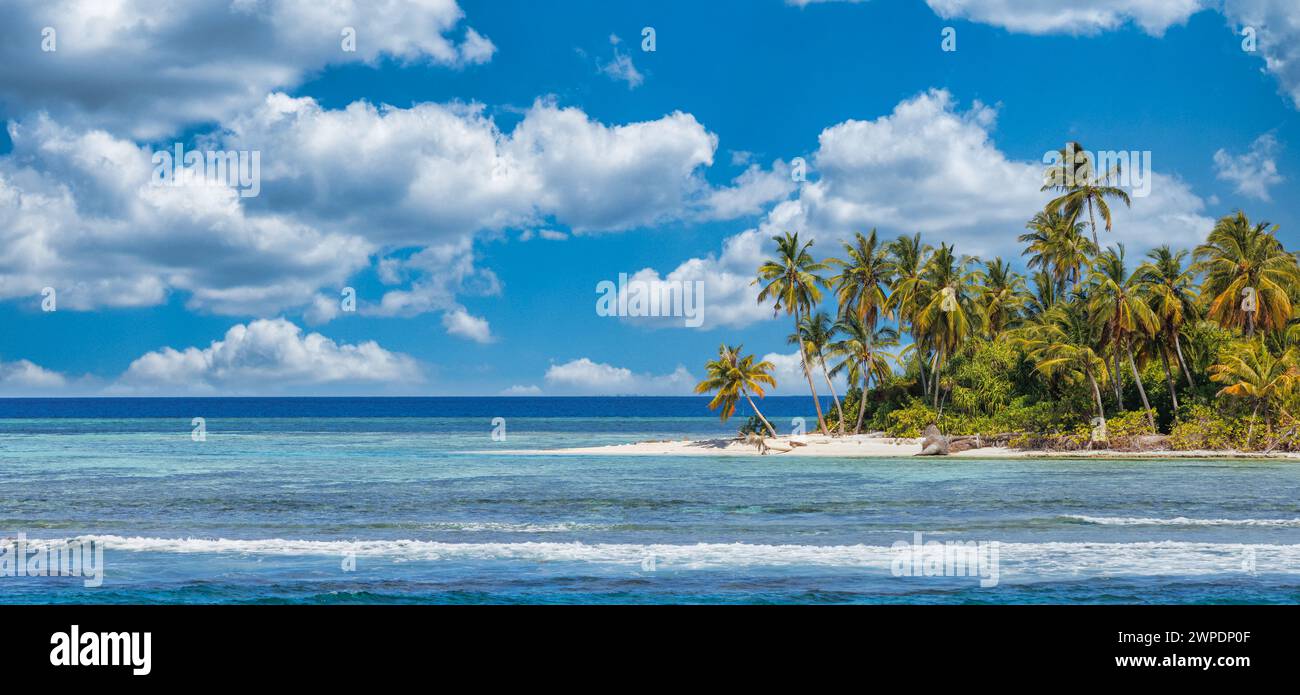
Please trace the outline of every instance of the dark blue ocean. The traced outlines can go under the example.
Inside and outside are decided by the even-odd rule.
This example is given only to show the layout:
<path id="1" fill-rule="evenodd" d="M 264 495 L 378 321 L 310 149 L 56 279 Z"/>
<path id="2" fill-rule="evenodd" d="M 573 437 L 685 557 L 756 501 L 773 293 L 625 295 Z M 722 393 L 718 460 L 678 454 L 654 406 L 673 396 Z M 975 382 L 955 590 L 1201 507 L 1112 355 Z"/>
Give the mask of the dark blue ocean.
<path id="1" fill-rule="evenodd" d="M 22 538 L 36 550 L 98 544 L 104 549 L 102 585 L 89 588 L 81 577 L 8 576 L 0 559 L 0 602 L 185 603 L 678 603 L 1296 603 L 1300 595 L 1300 462 L 1221 460 L 1029 460 L 519 455 L 512 451 L 731 435 L 744 416 L 723 425 L 698 398 L 0 399 L 0 543 Z M 996 577 L 900 571 L 898 543 L 914 543 L 919 533 L 924 542 L 969 543 L 997 554 Z M 779 426 L 812 414 L 808 398 L 767 398 L 762 407 Z M 203 418 L 204 440 L 195 442 L 193 418 Z"/>

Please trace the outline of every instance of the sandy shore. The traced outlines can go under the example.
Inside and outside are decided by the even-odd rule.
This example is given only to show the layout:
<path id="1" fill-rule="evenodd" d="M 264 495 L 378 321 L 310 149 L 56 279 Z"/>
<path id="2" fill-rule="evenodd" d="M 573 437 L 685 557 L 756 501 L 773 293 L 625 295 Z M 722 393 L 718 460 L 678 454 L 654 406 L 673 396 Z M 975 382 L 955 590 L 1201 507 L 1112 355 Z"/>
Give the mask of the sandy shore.
<path id="1" fill-rule="evenodd" d="M 921 439 L 891 438 L 875 435 L 855 435 L 838 437 L 813 434 L 800 437 L 784 437 L 767 441 L 770 447 L 769 456 L 798 457 L 888 458 L 913 457 L 921 450 Z M 617 445 L 536 450 L 492 450 L 493 454 L 534 455 L 666 456 L 759 456 L 756 446 L 737 439 L 677 440 L 649 441 Z M 1268 455 L 1230 451 L 1163 451 L 1129 452 L 1104 450 L 1063 452 L 1011 449 L 1003 447 L 985 447 L 953 454 L 947 458 L 1005 459 L 1010 458 L 1113 458 L 1125 459 L 1146 458 L 1259 458 L 1300 460 L 1299 453 L 1277 453 Z"/>

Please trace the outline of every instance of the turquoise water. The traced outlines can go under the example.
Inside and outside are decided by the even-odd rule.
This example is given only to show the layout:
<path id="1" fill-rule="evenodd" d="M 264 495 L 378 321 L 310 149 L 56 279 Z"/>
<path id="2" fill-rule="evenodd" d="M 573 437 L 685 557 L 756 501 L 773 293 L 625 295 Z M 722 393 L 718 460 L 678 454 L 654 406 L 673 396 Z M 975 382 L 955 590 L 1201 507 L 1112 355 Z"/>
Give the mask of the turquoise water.
<path id="1" fill-rule="evenodd" d="M 103 586 L 91 589 L 74 577 L 0 577 L 0 602 L 443 602 L 745 602 L 1063 603 L 1068 602 L 1300 602 L 1300 464 L 1274 461 L 1153 461 L 895 460 L 690 457 L 517 456 L 490 452 L 724 434 L 732 429 L 707 416 L 507 418 L 505 442 L 494 441 L 489 417 L 208 417 L 206 441 L 192 442 L 189 417 L 67 417 L 0 419 L 0 539 L 24 535 L 33 541 L 98 540 L 106 545 Z M 970 576 L 896 576 L 894 542 L 912 540 L 919 531 L 925 540 L 998 542 L 997 586 L 984 587 Z"/>

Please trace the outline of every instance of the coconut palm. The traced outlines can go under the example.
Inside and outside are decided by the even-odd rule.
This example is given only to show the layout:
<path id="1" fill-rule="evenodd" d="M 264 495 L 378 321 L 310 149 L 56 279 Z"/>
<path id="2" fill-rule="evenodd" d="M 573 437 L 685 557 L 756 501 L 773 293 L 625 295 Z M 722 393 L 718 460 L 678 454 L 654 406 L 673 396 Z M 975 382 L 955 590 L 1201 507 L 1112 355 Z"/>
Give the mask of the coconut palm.
<path id="1" fill-rule="evenodd" d="M 979 286 L 977 290 L 983 314 L 987 319 L 986 327 L 989 339 L 994 339 L 1002 332 L 1016 323 L 1020 318 L 1028 299 L 1023 277 L 1011 270 L 1010 266 L 999 257 L 984 264 L 984 270 L 976 272 L 974 277 Z"/>
<path id="2" fill-rule="evenodd" d="M 895 357 L 883 349 L 898 345 L 898 334 L 896 330 L 888 327 L 872 329 L 854 314 L 843 316 L 835 327 L 844 338 L 829 345 L 830 355 L 843 358 L 829 373 L 833 376 L 846 371 L 849 383 L 861 383 L 861 395 L 854 433 L 860 432 L 866 409 L 867 396 L 872 378 L 880 385 L 892 372 L 890 363 Z"/>
<path id="3" fill-rule="evenodd" d="M 1167 349 L 1172 349 L 1189 388 L 1194 388 L 1194 383 L 1183 354 L 1180 335 L 1185 324 L 1198 318 L 1194 291 L 1195 273 L 1184 264 L 1189 252 L 1182 250 L 1175 252 L 1166 244 L 1147 253 L 1150 260 L 1141 265 L 1138 270 L 1141 288 L 1162 326 L 1156 341 L 1165 369 L 1174 408 L 1178 408 L 1177 396 L 1168 362 Z"/>
<path id="4" fill-rule="evenodd" d="M 778 248 L 777 256 L 761 265 L 757 272 L 758 278 L 751 284 L 762 285 L 757 298 L 758 303 L 762 304 L 770 300 L 774 301 L 774 317 L 783 310 L 793 317 L 796 333 L 802 320 L 821 299 L 821 288 L 828 287 L 828 282 L 817 273 L 828 269 L 827 265 L 814 259 L 809 250 L 813 244 L 812 239 L 801 245 L 797 233 L 787 233 L 772 237 Z M 817 415 L 820 432 L 827 433 L 821 406 L 803 350 L 798 350 L 801 366 L 811 392 Z"/>
<path id="5" fill-rule="evenodd" d="M 799 333 L 788 336 L 787 343 L 799 345 L 806 359 L 814 361 L 819 365 L 832 396 L 839 423 L 838 430 L 841 436 L 844 432 L 844 415 L 828 371 L 824 356 L 825 350 L 833 339 L 834 323 L 825 312 L 818 312 L 802 319 Z"/>
<path id="6" fill-rule="evenodd" d="M 929 383 L 925 369 L 924 337 L 917 328 L 916 319 L 924 286 L 923 272 L 932 247 L 921 242 L 921 237 L 919 233 L 912 236 L 902 235 L 887 245 L 889 275 L 892 279 L 887 306 L 897 319 L 901 330 L 906 330 L 912 338 L 912 345 L 907 349 L 918 354 L 917 362 L 924 395 L 929 395 Z"/>
<path id="7" fill-rule="evenodd" d="M 1061 151 L 1062 163 L 1048 169 L 1046 182 L 1041 190 L 1054 190 L 1061 194 L 1046 205 L 1045 211 L 1058 211 L 1072 225 L 1078 222 L 1082 211 L 1087 209 L 1094 247 L 1099 246 L 1094 210 L 1102 216 L 1107 232 L 1112 231 L 1112 217 L 1107 198 L 1117 199 L 1129 207 L 1132 201 L 1126 191 L 1110 184 L 1121 172 L 1118 164 L 1110 171 L 1097 173 L 1090 155 L 1076 142 L 1071 142 Z"/>
<path id="8" fill-rule="evenodd" d="M 1082 270 L 1088 265 L 1090 256 L 1095 255 L 1097 251 L 1096 245 L 1083 234 L 1083 223 L 1072 223 L 1057 211 L 1044 211 L 1036 214 L 1025 227 L 1031 231 L 1020 236 L 1017 240 L 1028 245 L 1022 255 L 1030 256 L 1027 265 L 1030 269 L 1036 269 L 1049 273 L 1055 282 L 1056 295 L 1064 295 L 1067 285 L 1074 287 L 1080 282 Z"/>
<path id="9" fill-rule="evenodd" d="M 887 311 L 886 303 L 888 298 L 885 291 L 891 279 L 890 267 L 885 249 L 877 242 L 877 231 L 873 228 L 867 236 L 855 232 L 854 244 L 843 243 L 846 260 L 831 258 L 827 262 L 840 268 L 840 273 L 830 278 L 834 286 L 840 315 L 844 316 L 851 313 L 874 328 L 881 314 Z"/>
<path id="10" fill-rule="evenodd" d="M 1062 378 L 1069 384 L 1086 379 L 1099 418 L 1105 419 L 1105 412 L 1097 377 L 1105 368 L 1105 360 L 1095 349 L 1095 332 L 1088 319 L 1083 302 L 1067 305 L 1056 305 L 1027 321 L 1023 325 L 1004 334 L 1008 340 L 1022 349 L 1035 366 L 1036 370 L 1047 378 Z"/>
<path id="11" fill-rule="evenodd" d="M 939 403 L 939 375 L 943 367 L 968 339 L 979 331 L 986 321 L 981 308 L 975 300 L 975 273 L 969 269 L 974 260 L 968 257 L 957 258 L 951 245 L 941 244 L 930 257 L 923 271 L 914 323 L 923 341 L 931 350 L 931 371 L 933 380 L 931 392 L 936 410 Z"/>
<path id="12" fill-rule="evenodd" d="M 1262 409 L 1266 416 L 1274 400 L 1286 393 L 1300 382 L 1300 360 L 1295 349 L 1290 350 L 1280 357 L 1274 356 L 1260 340 L 1249 340 L 1235 344 L 1220 355 L 1220 362 L 1210 367 L 1210 380 L 1227 385 L 1218 394 L 1245 399 L 1253 406 L 1245 447 L 1250 448 L 1256 418 Z"/>
<path id="13" fill-rule="evenodd" d="M 1243 211 L 1220 219 L 1208 236 L 1206 243 L 1199 245 L 1194 252 L 1196 271 L 1206 275 L 1201 288 L 1201 300 L 1208 317 L 1226 328 L 1243 329 L 1248 337 L 1252 335 L 1257 327 L 1270 331 L 1281 330 L 1293 316 L 1292 300 L 1300 286 L 1300 270 L 1295 256 L 1287 252 L 1275 235 L 1277 227 L 1265 222 L 1252 225 Z M 1243 310 L 1243 297 L 1252 294 L 1256 310 L 1252 312 Z"/>
<path id="14" fill-rule="evenodd" d="M 752 400 L 751 393 L 763 398 L 765 386 L 776 388 L 776 382 L 771 373 L 775 366 L 770 362 L 764 361 L 755 364 L 753 355 L 741 356 L 742 346 L 728 346 L 724 344 L 719 347 L 719 357 L 706 363 L 707 378 L 697 384 L 694 391 L 698 394 L 716 392 L 708 407 L 713 410 L 720 410 L 720 417 L 723 422 L 727 421 L 734 413 L 738 399 L 743 396 L 755 414 L 763 423 L 773 438 L 777 437 L 776 431 Z"/>
<path id="15" fill-rule="evenodd" d="M 1155 423 L 1145 389 L 1132 351 L 1132 340 L 1156 334 L 1160 327 L 1159 319 L 1138 290 L 1140 278 L 1136 273 L 1132 276 L 1126 275 L 1123 244 L 1117 249 L 1109 249 L 1098 258 L 1090 277 L 1091 295 L 1088 308 L 1093 320 L 1101 327 L 1104 338 L 1110 345 L 1115 363 L 1114 376 L 1118 379 L 1119 370 L 1118 363 L 1120 354 L 1126 355 L 1150 425 L 1155 430 Z"/>

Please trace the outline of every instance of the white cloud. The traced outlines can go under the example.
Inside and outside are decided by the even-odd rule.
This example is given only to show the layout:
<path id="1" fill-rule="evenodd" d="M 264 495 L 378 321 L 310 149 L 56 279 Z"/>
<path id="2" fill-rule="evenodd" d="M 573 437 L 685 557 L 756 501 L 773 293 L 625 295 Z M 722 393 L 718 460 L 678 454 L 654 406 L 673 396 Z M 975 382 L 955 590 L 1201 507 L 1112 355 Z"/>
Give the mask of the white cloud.
<path id="1" fill-rule="evenodd" d="M 1189 17 L 1207 6 L 1202 0 L 1072 0 L 1067 3 L 1054 3 L 1037 0 L 926 0 L 932 10 L 943 19 L 960 19 L 1002 27 L 1012 31 L 1035 34 L 1059 33 L 1076 34 L 1094 34 L 1119 28 L 1130 22 L 1138 25 L 1148 34 L 1160 36 L 1171 26 L 1184 24 Z"/>
<path id="2" fill-rule="evenodd" d="M 465 338 L 469 340 L 483 344 L 489 343 L 493 341 L 488 320 L 471 315 L 463 307 L 443 313 L 442 322 L 448 334 Z"/>
<path id="3" fill-rule="evenodd" d="M 1266 201 L 1270 200 L 1269 187 L 1281 182 L 1283 178 L 1277 173 L 1276 156 L 1279 146 L 1275 137 L 1269 132 L 1253 140 L 1248 152 L 1237 155 L 1231 154 L 1225 149 L 1218 149 L 1213 156 L 1216 174 L 1219 179 L 1233 183 L 1237 192 L 1251 198 Z"/>
<path id="4" fill-rule="evenodd" d="M 20 395 L 49 395 L 50 390 L 60 390 L 68 384 L 68 380 L 60 373 L 48 370 L 26 359 L 13 361 L 0 362 L 0 393 L 9 396 Z"/>
<path id="5" fill-rule="evenodd" d="M 554 364 L 548 368 L 544 378 L 552 393 L 583 395 L 690 395 L 696 381 L 685 367 L 679 365 L 674 372 L 664 375 L 639 374 L 625 368 L 594 362 L 588 358 L 584 357 L 561 364 Z"/>
<path id="6" fill-rule="evenodd" d="M 325 3 L 318 0 L 170 0 L 164 5 L 148 0 L 12 0 L 0 5 L 0 23 L 9 39 L 0 43 L 0 98 L 16 112 L 48 111 L 58 119 L 150 139 L 177 131 L 185 125 L 224 120 L 258 103 L 270 90 L 296 87 L 307 75 L 328 65 L 360 62 L 374 64 L 383 56 L 409 63 L 429 63 L 455 67 L 488 61 L 495 49 L 490 40 L 468 27 L 458 42 L 463 13 L 455 0 L 334 0 Z M 45 27 L 54 29 L 55 52 L 40 50 Z M 343 51 L 344 26 L 356 30 L 355 51 Z"/>
<path id="7" fill-rule="evenodd" d="M 797 352 L 787 353 L 767 353 L 758 360 L 772 362 L 774 368 L 771 373 L 777 382 L 777 386 L 769 391 L 767 395 L 811 395 Z M 811 375 L 820 397 L 830 397 L 820 365 L 810 363 Z M 846 392 L 846 383 L 844 375 L 840 374 L 832 378 L 836 395 L 842 398 Z M 827 362 L 828 369 L 833 366 L 833 362 Z"/>
<path id="8" fill-rule="evenodd" d="M 634 89 L 644 83 L 644 77 L 635 66 L 629 54 L 619 50 L 617 46 L 621 43 L 621 39 L 615 35 L 611 35 L 610 40 L 611 44 L 615 46 L 613 50 L 613 58 L 608 62 L 600 65 L 600 72 L 614 80 L 626 83 L 629 90 Z"/>
<path id="9" fill-rule="evenodd" d="M 542 395 L 542 390 L 537 385 L 514 385 L 502 391 L 500 395 L 507 396 L 538 396 Z"/>
<path id="10" fill-rule="evenodd" d="M 372 340 L 357 344 L 339 344 L 317 333 L 303 334 L 299 327 L 282 318 L 236 325 L 229 329 L 223 339 L 214 341 L 206 348 L 189 347 L 182 350 L 167 347 L 146 354 L 134 361 L 111 391 L 134 393 L 278 393 L 306 389 L 317 393 L 321 387 L 365 389 L 404 389 L 423 380 L 422 370 L 412 357 L 386 350 Z"/>

